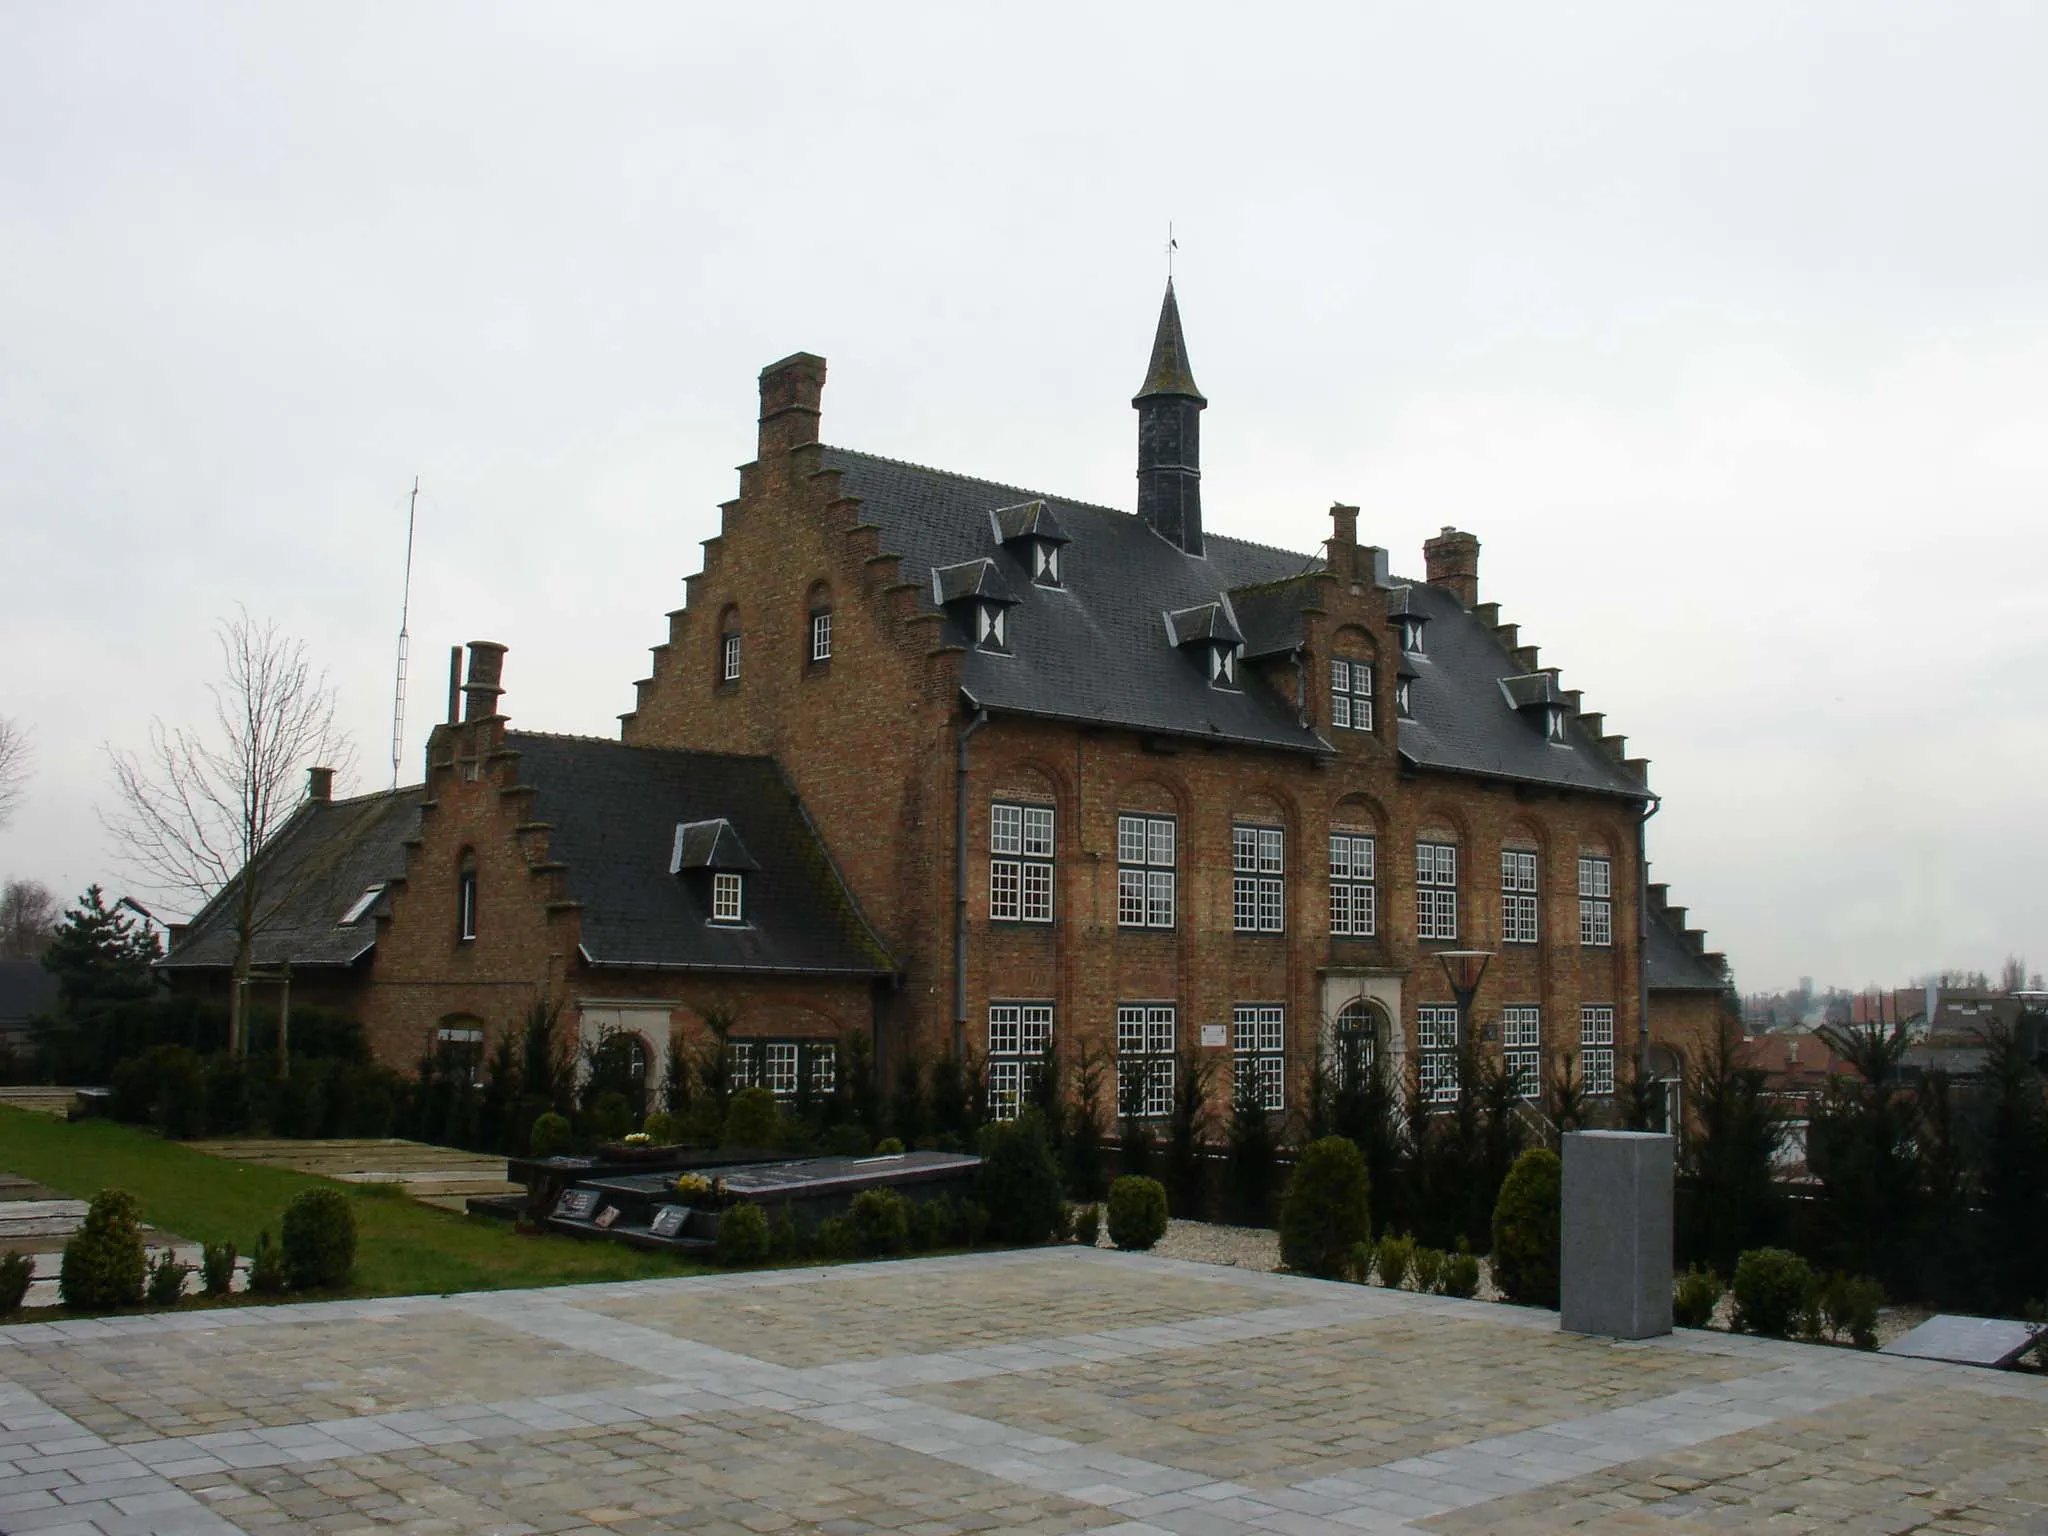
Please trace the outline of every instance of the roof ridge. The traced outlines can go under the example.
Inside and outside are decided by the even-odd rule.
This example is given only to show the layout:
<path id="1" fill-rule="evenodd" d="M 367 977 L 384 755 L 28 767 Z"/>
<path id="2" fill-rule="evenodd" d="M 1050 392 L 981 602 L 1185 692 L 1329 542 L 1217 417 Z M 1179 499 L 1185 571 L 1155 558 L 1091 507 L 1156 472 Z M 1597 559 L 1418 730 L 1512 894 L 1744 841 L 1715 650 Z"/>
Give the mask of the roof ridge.
<path id="1" fill-rule="evenodd" d="M 508 730 L 505 734 L 508 745 L 519 738 L 572 742 L 613 747 L 632 751 L 721 758 L 735 761 L 775 762 L 772 753 L 724 751 L 707 748 L 659 745 L 641 742 L 628 742 L 609 737 L 600 737 L 579 733 L 546 731 L 526 729 Z"/>

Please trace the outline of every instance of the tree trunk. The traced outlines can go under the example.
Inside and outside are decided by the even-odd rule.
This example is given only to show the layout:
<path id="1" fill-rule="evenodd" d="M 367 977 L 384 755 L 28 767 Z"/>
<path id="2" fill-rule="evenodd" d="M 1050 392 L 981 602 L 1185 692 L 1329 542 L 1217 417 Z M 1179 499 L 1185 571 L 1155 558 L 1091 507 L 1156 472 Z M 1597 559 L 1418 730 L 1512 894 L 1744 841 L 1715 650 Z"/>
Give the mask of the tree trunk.
<path id="1" fill-rule="evenodd" d="M 238 941 L 231 977 L 231 987 L 229 1003 L 229 1054 L 238 1061 L 245 1060 L 247 1053 L 247 994 L 252 947 L 244 938 Z"/>
<path id="2" fill-rule="evenodd" d="M 290 969 L 288 963 L 283 969 L 280 994 L 277 1046 L 277 1077 L 281 1082 L 289 1076 L 289 1052 L 288 1035 L 290 1011 Z"/>

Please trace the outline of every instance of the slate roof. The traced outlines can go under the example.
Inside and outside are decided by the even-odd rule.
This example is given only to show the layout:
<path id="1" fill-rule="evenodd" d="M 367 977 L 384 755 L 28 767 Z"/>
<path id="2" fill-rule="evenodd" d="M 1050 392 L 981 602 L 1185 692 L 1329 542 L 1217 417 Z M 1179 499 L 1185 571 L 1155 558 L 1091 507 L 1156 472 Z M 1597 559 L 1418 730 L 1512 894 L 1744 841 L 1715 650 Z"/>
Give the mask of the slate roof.
<path id="1" fill-rule="evenodd" d="M 518 780 L 534 788 L 531 819 L 550 824 L 549 856 L 564 863 L 569 896 L 582 904 L 582 948 L 591 965 L 745 972 L 887 975 L 895 968 L 887 952 L 859 913 L 790 786 L 772 759 L 634 746 L 596 739 L 508 731 L 505 745 L 519 753 Z M 669 872 L 679 825 L 722 820 L 760 867 L 745 876 L 742 925 L 710 924 L 710 875 Z"/>
<path id="2" fill-rule="evenodd" d="M 1129 513 L 835 447 L 825 447 L 822 465 L 841 474 L 841 492 L 861 498 L 861 518 L 880 528 L 882 549 L 902 558 L 901 578 L 932 591 L 932 572 L 991 559 L 1018 603 L 1008 612 L 1007 654 L 968 649 L 962 684 L 977 703 L 995 710 L 1321 755 L 1334 749 L 1250 668 L 1241 672 L 1239 691 L 1211 687 L 1201 655 L 1179 653 L 1169 641 L 1165 615 L 1221 602 L 1227 595 L 1249 658 L 1278 657 L 1299 646 L 1322 558 L 1210 534 L 1203 558 L 1185 554 Z M 1389 596 L 1424 620 L 1424 654 L 1398 660 L 1400 673 L 1412 676 L 1411 715 L 1397 725 L 1401 754 L 1417 766 L 1641 798 L 1644 788 L 1621 770 L 1574 717 L 1567 720 L 1564 742 L 1546 741 L 1540 709 L 1519 713 L 1502 683 L 1526 670 L 1450 592 L 1411 582 Z M 1032 500 L 1043 502 L 1068 536 L 1057 589 L 1032 583 L 1020 548 L 996 543 L 990 514 Z M 973 637 L 960 628 L 950 638 L 967 647 Z"/>
<path id="3" fill-rule="evenodd" d="M 1691 942 L 1662 903 L 1654 899 L 1649 904 L 1648 936 L 1644 946 L 1643 959 L 1648 987 L 1653 991 L 1723 991 L 1726 984 L 1719 972 Z"/>
<path id="4" fill-rule="evenodd" d="M 52 1012 L 59 1002 L 59 981 L 36 960 L 10 959 L 0 961 L 0 1025 L 23 1023 L 32 1016 Z"/>
<path id="5" fill-rule="evenodd" d="M 339 923 L 370 886 L 403 876 L 406 842 L 417 834 L 423 787 L 411 787 L 322 804 L 309 802 L 301 806 L 258 857 L 267 869 L 261 887 L 275 913 L 263 922 L 253 957 L 260 966 L 287 962 L 296 967 L 346 967 L 365 957 L 375 944 L 377 916 L 388 909 L 389 893 L 381 894 L 354 924 Z M 233 915 L 239 876 L 195 917 L 180 940 L 158 967 L 167 970 L 229 968 L 234 957 Z"/>

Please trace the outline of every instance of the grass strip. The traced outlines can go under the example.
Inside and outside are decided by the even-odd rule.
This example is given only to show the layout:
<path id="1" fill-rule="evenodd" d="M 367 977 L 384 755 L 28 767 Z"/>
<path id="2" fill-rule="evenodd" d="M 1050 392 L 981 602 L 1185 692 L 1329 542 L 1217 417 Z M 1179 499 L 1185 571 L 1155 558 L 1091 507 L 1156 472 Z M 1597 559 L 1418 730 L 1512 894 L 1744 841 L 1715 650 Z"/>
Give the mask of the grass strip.
<path id="1" fill-rule="evenodd" d="M 319 1177 L 205 1154 L 142 1130 L 99 1119 L 69 1122 L 50 1115 L 0 1106 L 0 1167 L 82 1200 L 109 1186 L 135 1195 L 145 1222 L 195 1242 L 232 1241 L 243 1255 L 253 1252 L 260 1230 L 278 1236 L 284 1206 L 303 1189 L 330 1185 L 352 1192 L 358 1232 L 355 1296 L 430 1294 L 634 1279 L 707 1271 L 667 1255 L 557 1235 L 521 1236 L 504 1222 L 458 1214 Z"/>

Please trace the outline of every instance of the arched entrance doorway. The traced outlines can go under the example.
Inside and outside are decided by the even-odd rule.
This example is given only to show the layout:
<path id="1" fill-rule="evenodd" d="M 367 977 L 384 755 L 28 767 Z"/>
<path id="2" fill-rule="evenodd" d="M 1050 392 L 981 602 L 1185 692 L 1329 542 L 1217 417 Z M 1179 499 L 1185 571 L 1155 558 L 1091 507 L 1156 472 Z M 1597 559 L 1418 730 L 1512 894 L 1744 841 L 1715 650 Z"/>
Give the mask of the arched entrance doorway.
<path id="1" fill-rule="evenodd" d="M 1375 1000 L 1360 996 L 1353 999 L 1340 1009 L 1335 1020 L 1336 1066 L 1341 1087 L 1352 1091 L 1370 1079 L 1384 1059 L 1390 1020 L 1384 1007 Z"/>

